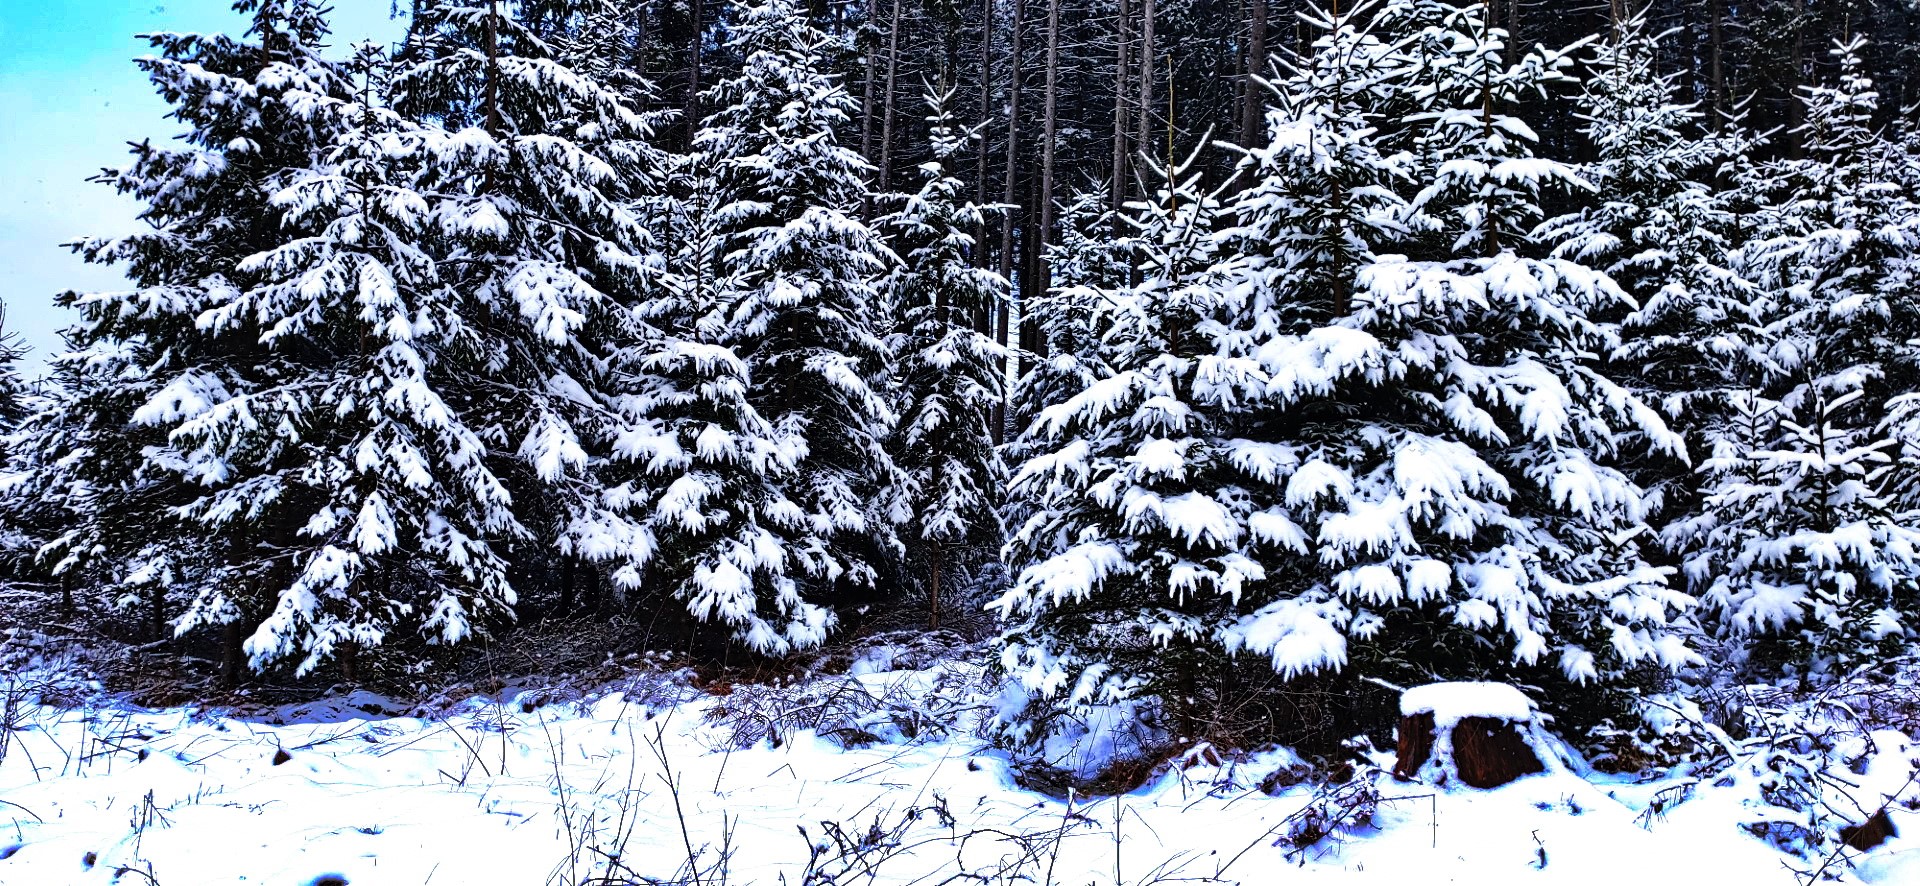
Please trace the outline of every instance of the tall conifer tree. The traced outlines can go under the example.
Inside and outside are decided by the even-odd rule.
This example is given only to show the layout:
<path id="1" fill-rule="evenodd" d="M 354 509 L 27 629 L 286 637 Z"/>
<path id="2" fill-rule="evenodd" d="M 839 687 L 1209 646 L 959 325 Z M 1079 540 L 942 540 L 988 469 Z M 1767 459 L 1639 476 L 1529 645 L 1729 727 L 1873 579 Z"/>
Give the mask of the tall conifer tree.
<path id="1" fill-rule="evenodd" d="M 984 229 L 987 210 L 965 200 L 963 183 L 950 170 L 976 135 L 959 128 L 951 116 L 951 91 L 928 93 L 934 158 L 922 166 L 923 185 L 878 224 L 901 260 L 881 282 L 882 292 L 900 320 L 889 341 L 900 421 L 891 447 L 902 474 L 907 547 L 914 566 L 912 576 L 933 603 L 932 623 L 938 626 L 944 572 L 976 564 L 983 552 L 995 556 L 1002 541 L 997 512 L 1007 473 L 996 449 L 995 415 L 1003 399 L 1005 350 L 980 328 L 1009 297 L 1007 280 L 976 263 L 973 231 Z"/>

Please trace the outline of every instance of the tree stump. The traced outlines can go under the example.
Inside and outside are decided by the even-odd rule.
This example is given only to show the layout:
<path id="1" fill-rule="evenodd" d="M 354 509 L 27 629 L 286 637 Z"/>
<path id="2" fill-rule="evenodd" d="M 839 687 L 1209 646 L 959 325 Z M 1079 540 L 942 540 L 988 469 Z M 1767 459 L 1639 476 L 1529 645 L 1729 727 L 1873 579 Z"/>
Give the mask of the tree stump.
<path id="1" fill-rule="evenodd" d="M 1487 683 L 1450 683 L 1419 687 L 1402 694 L 1402 715 L 1398 725 L 1395 777 L 1411 781 L 1432 763 L 1435 783 L 1444 783 L 1452 778 L 1474 788 L 1492 788 L 1547 769 L 1529 738 L 1537 721 L 1531 702 L 1511 686 Z"/>
<path id="2" fill-rule="evenodd" d="M 1393 772 L 1396 777 L 1402 780 L 1411 780 L 1431 756 L 1435 735 L 1435 719 L 1433 713 L 1429 711 L 1401 716 L 1397 727 L 1396 762 Z"/>

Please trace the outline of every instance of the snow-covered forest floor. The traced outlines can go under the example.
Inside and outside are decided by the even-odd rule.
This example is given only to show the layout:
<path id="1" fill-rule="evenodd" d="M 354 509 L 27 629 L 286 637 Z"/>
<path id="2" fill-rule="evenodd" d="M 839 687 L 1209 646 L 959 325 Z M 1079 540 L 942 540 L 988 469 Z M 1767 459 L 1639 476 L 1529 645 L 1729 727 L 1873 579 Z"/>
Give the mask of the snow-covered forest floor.
<path id="1" fill-rule="evenodd" d="M 1028 788 L 1007 753 L 979 737 L 996 701 L 976 662 L 949 659 L 898 670 L 885 654 L 857 661 L 849 674 L 782 687 L 696 685 L 689 672 L 635 668 L 628 679 L 593 692 L 524 685 L 428 710 L 364 692 L 238 714 L 191 707 L 153 710 L 107 700 L 57 706 L 35 702 L 29 675 L 11 678 L 0 736 L 0 883 L 315 884 L 599 883 L 812 884 L 1033 884 L 1270 883 L 1302 873 L 1324 882 L 1799 883 L 1828 860 L 1789 857 L 1750 832 L 1767 808 L 1738 765 L 1710 773 L 1677 770 L 1655 781 L 1596 774 L 1574 759 L 1495 790 L 1447 789 L 1391 777 L 1392 749 L 1329 779 L 1282 750 L 1246 756 L 1193 748 L 1122 797 L 1054 797 Z M 1905 790 L 1920 745 L 1885 729 L 1841 741 L 1840 755 L 1863 761 L 1836 777 L 1867 810 Z M 1888 809 L 1899 836 L 1853 861 L 1834 859 L 1825 873 L 1869 883 L 1920 883 L 1920 816 L 1896 801 Z M 1343 817 L 1372 808 L 1373 826 L 1333 827 Z"/>

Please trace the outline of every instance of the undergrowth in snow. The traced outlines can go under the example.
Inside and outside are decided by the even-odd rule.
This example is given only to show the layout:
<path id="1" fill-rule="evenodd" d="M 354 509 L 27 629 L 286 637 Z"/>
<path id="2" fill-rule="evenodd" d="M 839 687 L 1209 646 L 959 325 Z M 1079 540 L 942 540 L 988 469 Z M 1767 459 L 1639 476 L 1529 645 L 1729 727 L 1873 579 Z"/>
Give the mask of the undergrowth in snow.
<path id="1" fill-rule="evenodd" d="M 684 671 L 625 682 L 623 690 L 559 701 L 570 693 L 523 688 L 429 712 L 365 692 L 241 714 L 190 707 L 152 711 L 106 700 L 77 706 L 45 704 L 22 679 L 8 682 L 0 731 L 0 884 L 255 883 L 768 884 L 1265 883 L 1286 865 L 1326 882 L 1791 883 L 1820 878 L 1894 884 L 1920 877 L 1920 828 L 1912 777 L 1920 748 L 1899 731 L 1846 728 L 1838 697 L 1785 708 L 1759 698 L 1747 709 L 1779 730 L 1738 739 L 1669 699 L 1664 727 L 1724 743 L 1719 757 L 1648 781 L 1561 767 L 1491 790 L 1441 789 L 1388 776 L 1393 755 L 1363 747 L 1354 762 L 1320 769 L 1281 749 L 1251 754 L 1196 748 L 1162 766 L 1142 788 L 1116 797 L 1048 796 L 1026 789 L 1019 769 L 1035 761 L 989 742 L 993 682 L 970 660 L 915 661 L 917 670 L 877 670 L 896 656 L 869 653 L 847 674 L 786 686 L 694 686 Z M 1858 859 L 1805 827 L 1864 818 L 1884 803 L 1899 836 Z M 1832 811 L 1809 816 L 1774 802 L 1791 798 Z"/>

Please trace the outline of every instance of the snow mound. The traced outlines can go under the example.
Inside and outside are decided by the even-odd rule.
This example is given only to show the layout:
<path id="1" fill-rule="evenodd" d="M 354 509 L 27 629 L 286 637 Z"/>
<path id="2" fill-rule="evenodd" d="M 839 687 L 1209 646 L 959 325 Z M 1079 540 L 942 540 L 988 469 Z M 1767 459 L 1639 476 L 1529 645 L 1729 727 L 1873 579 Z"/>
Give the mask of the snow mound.
<path id="1" fill-rule="evenodd" d="M 1437 729 L 1449 729 L 1468 717 L 1490 718 L 1515 723 L 1525 723 L 1534 719 L 1536 706 L 1524 693 L 1509 684 L 1490 682 L 1447 682 L 1425 685 L 1406 690 L 1401 697 L 1401 716 L 1408 717 L 1431 712 Z"/>

